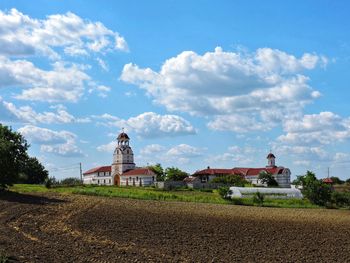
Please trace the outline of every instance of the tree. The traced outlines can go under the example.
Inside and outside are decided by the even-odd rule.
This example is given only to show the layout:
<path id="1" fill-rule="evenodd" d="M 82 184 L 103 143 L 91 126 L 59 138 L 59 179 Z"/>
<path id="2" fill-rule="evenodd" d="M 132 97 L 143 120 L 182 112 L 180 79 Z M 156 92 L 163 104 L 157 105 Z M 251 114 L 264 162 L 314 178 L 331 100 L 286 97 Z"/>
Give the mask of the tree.
<path id="1" fill-rule="evenodd" d="M 322 182 L 322 180 L 318 180 L 316 176 L 313 172 L 309 171 L 307 171 L 306 175 L 297 177 L 300 179 L 301 184 L 303 187 L 302 191 L 303 195 L 313 203 L 317 205 L 321 205 L 323 206 L 330 202 L 331 201 L 332 191 L 332 187 L 329 185 Z"/>
<path id="2" fill-rule="evenodd" d="M 33 184 L 41 184 L 45 182 L 47 180 L 48 176 L 48 172 L 43 165 L 39 162 L 37 158 L 33 157 L 27 157 L 27 158 L 24 162 L 24 167 L 21 169 L 22 175 L 24 179 L 24 183 Z"/>
<path id="3" fill-rule="evenodd" d="M 343 184 L 346 182 L 337 177 L 332 176 L 332 177 L 329 178 L 333 181 L 333 184 Z"/>
<path id="4" fill-rule="evenodd" d="M 22 167 L 24 167 L 24 163 L 28 158 L 26 152 L 29 146 L 25 140 L 20 133 L 15 132 L 10 128 L 1 124 L 0 125 L 0 190 L 5 188 L 10 185 L 16 182 Z"/>
<path id="5" fill-rule="evenodd" d="M 158 164 L 150 166 L 147 167 L 152 170 L 156 175 L 157 177 L 157 181 L 164 181 L 165 179 L 165 175 L 164 170 L 161 165 L 161 164 L 158 163 Z"/>
<path id="6" fill-rule="evenodd" d="M 259 181 L 260 179 L 261 183 L 265 184 L 269 187 L 274 186 L 278 186 L 278 183 L 271 173 L 265 171 L 261 171 L 259 174 L 258 179 Z"/>
<path id="7" fill-rule="evenodd" d="M 69 185 L 67 186 L 73 185 L 71 186 L 76 185 L 81 185 L 82 183 L 82 182 L 79 178 L 73 177 L 69 177 L 67 178 L 66 178 L 60 181 L 60 184 L 65 185 Z"/>
<path id="8" fill-rule="evenodd" d="M 250 182 L 248 182 L 248 181 L 243 178 L 239 175 L 233 174 L 229 174 L 231 175 L 219 176 L 215 178 L 210 182 L 215 183 L 219 183 L 236 186 L 243 187 Z"/>
<path id="9" fill-rule="evenodd" d="M 165 169 L 166 180 L 169 181 L 181 181 L 188 176 L 189 176 L 189 174 L 183 171 L 178 168 L 174 167 L 169 167 Z"/>

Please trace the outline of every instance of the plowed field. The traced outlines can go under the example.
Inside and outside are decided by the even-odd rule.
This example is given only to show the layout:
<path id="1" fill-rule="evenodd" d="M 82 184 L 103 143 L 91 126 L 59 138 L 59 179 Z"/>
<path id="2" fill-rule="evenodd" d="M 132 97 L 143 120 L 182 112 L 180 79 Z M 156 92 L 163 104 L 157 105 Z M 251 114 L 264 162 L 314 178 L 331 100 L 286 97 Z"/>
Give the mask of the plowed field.
<path id="1" fill-rule="evenodd" d="M 0 195 L 0 247 L 13 262 L 29 262 L 350 262 L 350 211 L 314 209 L 282 209 L 191 203 L 164 202 L 72 195 L 61 195 L 56 193 L 36 194 L 12 194 Z"/>

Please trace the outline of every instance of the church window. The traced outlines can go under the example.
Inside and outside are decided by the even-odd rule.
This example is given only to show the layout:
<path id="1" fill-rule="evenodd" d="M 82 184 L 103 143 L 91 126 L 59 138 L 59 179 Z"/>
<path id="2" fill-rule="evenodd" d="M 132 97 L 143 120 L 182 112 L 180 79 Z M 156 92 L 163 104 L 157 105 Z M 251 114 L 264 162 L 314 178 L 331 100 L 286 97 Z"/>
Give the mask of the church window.
<path id="1" fill-rule="evenodd" d="M 137 176 L 136 178 L 137 182 L 139 179 Z"/>
<path id="2" fill-rule="evenodd" d="M 152 181 L 154 181 L 155 177 L 153 175 L 152 177 Z"/>
<path id="3" fill-rule="evenodd" d="M 106 181 L 104 178 L 104 183 L 105 185 Z"/>
<path id="4" fill-rule="evenodd" d="M 100 182 L 100 180 L 97 180 L 98 185 Z"/>

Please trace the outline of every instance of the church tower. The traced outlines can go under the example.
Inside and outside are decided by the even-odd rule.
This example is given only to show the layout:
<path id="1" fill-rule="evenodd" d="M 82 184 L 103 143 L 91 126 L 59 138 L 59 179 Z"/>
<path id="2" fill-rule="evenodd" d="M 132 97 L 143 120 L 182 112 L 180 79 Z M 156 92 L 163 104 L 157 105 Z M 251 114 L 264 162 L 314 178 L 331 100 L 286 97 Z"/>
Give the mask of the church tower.
<path id="1" fill-rule="evenodd" d="M 276 157 L 270 152 L 267 157 L 268 161 L 268 165 L 265 167 L 276 167 L 275 163 L 275 159 Z"/>
<path id="2" fill-rule="evenodd" d="M 123 131 L 119 134 L 117 138 L 118 143 L 114 151 L 113 157 L 113 161 L 111 169 L 112 175 L 113 180 L 114 178 L 114 184 L 118 185 L 120 184 L 120 180 L 119 176 L 126 171 L 135 168 L 134 158 L 132 149 L 129 145 L 129 141 L 130 139 L 128 135 Z"/>

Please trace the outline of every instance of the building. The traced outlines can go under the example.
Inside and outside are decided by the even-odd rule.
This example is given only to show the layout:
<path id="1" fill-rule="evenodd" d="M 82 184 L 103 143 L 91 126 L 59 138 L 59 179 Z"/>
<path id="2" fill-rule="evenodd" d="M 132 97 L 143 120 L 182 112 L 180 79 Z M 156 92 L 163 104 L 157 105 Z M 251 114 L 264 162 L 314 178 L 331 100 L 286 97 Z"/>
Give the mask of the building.
<path id="1" fill-rule="evenodd" d="M 118 135 L 117 140 L 117 144 L 113 154 L 113 161 L 111 166 L 104 166 L 93 168 L 83 173 L 83 183 L 86 184 L 108 185 L 129 186 L 146 186 L 153 185 L 156 181 L 156 177 L 155 173 L 148 168 L 136 168 L 134 161 L 134 157 L 132 149 L 129 144 L 130 138 L 124 131 Z"/>
<path id="2" fill-rule="evenodd" d="M 83 173 L 83 183 L 86 184 L 108 185 L 113 185 L 113 181 L 111 175 L 111 166 L 101 166 L 99 167 L 93 168 Z"/>
<path id="3" fill-rule="evenodd" d="M 233 174 L 240 175 L 248 181 L 256 185 L 261 185 L 258 179 L 259 174 L 262 172 L 271 173 L 278 183 L 280 187 L 290 188 L 290 179 L 291 173 L 289 169 L 282 166 L 276 166 L 275 161 L 276 157 L 270 152 L 267 157 L 268 163 L 266 167 L 260 168 L 253 168 L 237 167 L 230 169 L 214 169 L 209 167 L 206 169 L 195 172 L 193 176 L 199 177 L 200 181 L 203 183 L 210 182 L 214 178 L 219 176 L 223 176 Z"/>

